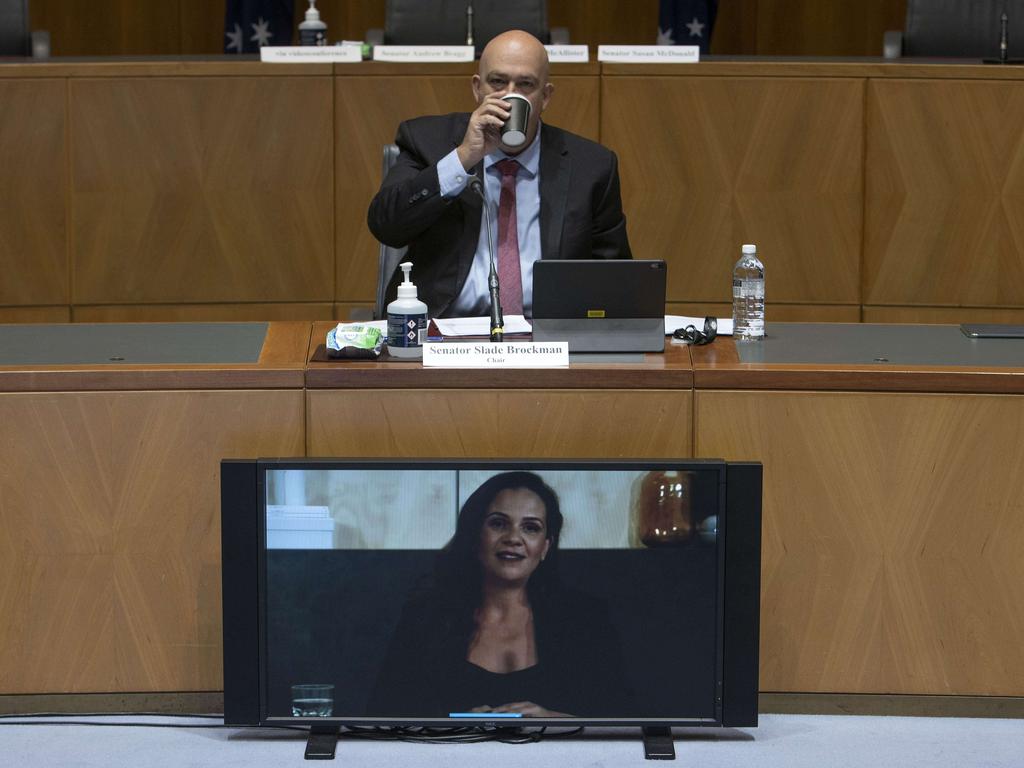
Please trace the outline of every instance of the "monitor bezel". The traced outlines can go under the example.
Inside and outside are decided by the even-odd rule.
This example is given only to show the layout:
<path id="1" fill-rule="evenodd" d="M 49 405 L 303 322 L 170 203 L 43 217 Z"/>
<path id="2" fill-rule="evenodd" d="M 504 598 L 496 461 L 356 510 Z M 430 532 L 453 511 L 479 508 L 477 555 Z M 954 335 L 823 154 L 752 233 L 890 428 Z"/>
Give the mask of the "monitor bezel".
<path id="1" fill-rule="evenodd" d="M 473 459 L 371 459 L 275 458 L 256 461 L 256 492 L 259 520 L 257 526 L 258 548 L 258 711 L 260 724 L 269 726 L 364 727 L 447 727 L 518 728 L 607 726 L 612 727 L 714 727 L 724 725 L 723 710 L 725 669 L 724 646 L 725 586 L 725 563 L 728 523 L 726 499 L 727 462 L 717 459 Z M 399 470 L 403 469 L 468 470 L 601 471 L 684 470 L 715 471 L 718 476 L 718 512 L 716 545 L 715 654 L 714 717 L 630 717 L 596 718 L 591 717 L 506 719 L 492 718 L 473 719 L 414 717 L 385 718 L 341 716 L 307 718 L 270 715 L 268 711 L 267 672 L 268 656 L 267 648 L 266 517 L 266 475 L 268 471 L 289 469 L 316 470 Z"/>

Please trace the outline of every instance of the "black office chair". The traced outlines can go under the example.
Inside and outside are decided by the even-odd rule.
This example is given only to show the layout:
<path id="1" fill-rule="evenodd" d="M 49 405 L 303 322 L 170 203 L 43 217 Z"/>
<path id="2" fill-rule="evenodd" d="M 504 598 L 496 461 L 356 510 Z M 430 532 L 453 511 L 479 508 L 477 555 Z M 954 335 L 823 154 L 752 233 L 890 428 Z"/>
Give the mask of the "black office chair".
<path id="1" fill-rule="evenodd" d="M 471 4 L 466 0 L 386 0 L 385 28 L 368 30 L 366 42 L 373 44 L 398 45 L 465 45 L 467 37 L 467 4 L 473 6 L 473 41 L 478 55 L 492 38 L 509 29 L 521 29 L 534 35 L 544 43 L 569 44 L 568 28 L 561 27 L 549 29 L 546 0 L 473 0 Z"/>
<path id="2" fill-rule="evenodd" d="M 1024 52 L 1024 0 L 907 0 L 905 29 L 884 32 L 883 55 L 887 58 L 914 57 L 999 58 L 1000 18 L 1005 8 L 1008 16 L 1009 56 L 1020 57 Z"/>
<path id="3" fill-rule="evenodd" d="M 376 293 L 374 312 L 374 319 L 380 320 L 386 317 L 385 295 L 389 281 L 406 254 L 407 248 L 394 248 L 381 243 L 379 251 Z M 397 160 L 399 153 L 399 147 L 394 144 L 388 144 L 383 147 L 382 170 L 382 178 L 386 177 L 387 173 Z"/>

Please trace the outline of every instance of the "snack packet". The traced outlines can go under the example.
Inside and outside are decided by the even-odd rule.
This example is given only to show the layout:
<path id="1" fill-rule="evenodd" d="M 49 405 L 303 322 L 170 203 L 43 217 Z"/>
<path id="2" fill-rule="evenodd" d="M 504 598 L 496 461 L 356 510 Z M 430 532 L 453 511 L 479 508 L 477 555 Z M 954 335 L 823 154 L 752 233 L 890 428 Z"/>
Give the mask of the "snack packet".
<path id="1" fill-rule="evenodd" d="M 326 338 L 326 348 L 328 357 L 339 359 L 375 359 L 380 356 L 385 337 L 378 328 L 368 325 L 356 323 L 340 323 L 329 331 Z"/>

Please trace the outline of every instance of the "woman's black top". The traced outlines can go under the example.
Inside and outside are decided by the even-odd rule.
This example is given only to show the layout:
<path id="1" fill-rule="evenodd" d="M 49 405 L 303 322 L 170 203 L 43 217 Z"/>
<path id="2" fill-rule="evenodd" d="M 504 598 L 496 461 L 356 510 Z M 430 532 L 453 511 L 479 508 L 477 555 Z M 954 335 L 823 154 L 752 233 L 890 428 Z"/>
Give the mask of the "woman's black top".
<path id="1" fill-rule="evenodd" d="M 399 717 L 420 718 L 447 717 L 454 712 L 468 712 L 479 706 L 493 707 L 519 701 L 530 701 L 549 710 L 580 717 L 621 717 L 631 712 L 632 694 L 626 682 L 620 640 L 601 601 L 577 591 L 561 590 L 552 596 L 531 599 L 538 663 L 531 667 L 507 674 L 489 672 L 465 660 L 474 628 L 466 610 L 456 611 L 442 596 L 429 592 L 406 603 L 366 710 L 367 717 Z"/>

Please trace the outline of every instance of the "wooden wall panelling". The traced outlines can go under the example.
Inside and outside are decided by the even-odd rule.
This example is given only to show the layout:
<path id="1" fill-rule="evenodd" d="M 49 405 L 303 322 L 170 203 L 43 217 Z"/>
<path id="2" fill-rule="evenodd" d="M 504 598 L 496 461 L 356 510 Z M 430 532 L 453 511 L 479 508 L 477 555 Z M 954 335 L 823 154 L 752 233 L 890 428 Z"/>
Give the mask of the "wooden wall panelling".
<path id="1" fill-rule="evenodd" d="M 863 303 L 872 305 L 987 306 L 1024 305 L 1024 152 L 1024 92 L 1018 82 L 895 80 L 872 80 L 868 89 L 867 133 L 866 228 Z"/>
<path id="2" fill-rule="evenodd" d="M 178 0 L 180 7 L 180 54 L 185 55 L 223 54 L 226 40 L 225 30 L 226 0 Z"/>
<path id="3" fill-rule="evenodd" d="M 66 323 L 71 321 L 71 313 L 70 306 L 36 306 L 14 307 L 0 307 L 0 323 Z"/>
<path id="4" fill-rule="evenodd" d="M 758 0 L 733 0 L 719 4 L 711 42 L 711 53 L 717 55 L 754 55 L 757 51 L 757 14 Z"/>
<path id="5" fill-rule="evenodd" d="M 884 31 L 904 28 L 907 0 L 861 0 L 857 2 L 842 0 L 756 0 L 756 16 L 757 50 L 751 52 L 760 55 L 827 56 L 882 56 Z"/>
<path id="6" fill-rule="evenodd" d="M 602 78 L 602 141 L 619 154 L 624 205 L 634 256 L 669 260 L 669 302 L 722 302 L 731 297 L 731 271 L 743 242 L 755 242 L 765 263 L 768 295 L 775 301 L 789 303 L 859 303 L 859 266 L 862 234 L 863 80 L 631 76 L 606 76 Z"/>
<path id="7" fill-rule="evenodd" d="M 548 0 L 549 27 L 567 27 L 572 44 L 586 44 L 593 49 L 592 54 L 596 56 L 596 47 L 601 44 L 655 44 L 658 32 L 658 3 L 651 0 L 640 2 L 633 0 Z"/>
<path id="8" fill-rule="evenodd" d="M 859 305 L 831 305 L 783 304 L 772 301 L 769 294 L 766 304 L 766 322 L 838 322 L 855 323 L 861 321 L 861 309 Z M 732 318 L 732 302 L 699 302 L 697 303 L 667 303 L 665 313 L 689 316 L 706 316 L 725 317 Z"/>
<path id="9" fill-rule="evenodd" d="M 30 0 L 30 18 L 33 29 L 44 29 L 50 32 L 52 53 L 58 56 L 169 55 L 178 55 L 181 51 L 180 35 L 181 27 L 181 0 L 162 0 L 158 2 L 139 2 L 135 0 Z M 213 5 L 220 5 L 220 27 L 223 31 L 223 1 Z"/>
<path id="10" fill-rule="evenodd" d="M 393 142 L 400 122 L 413 117 L 457 111 L 471 111 L 474 105 L 470 82 L 474 68 L 467 66 L 457 75 L 401 75 L 339 76 L 335 78 L 337 108 L 335 118 L 336 156 L 336 203 L 337 301 L 372 305 L 376 283 L 378 244 L 366 225 L 367 208 L 381 181 L 381 153 L 384 144 Z M 557 76 L 551 77 L 556 90 L 545 113 L 545 120 L 595 140 L 599 134 L 598 76 Z"/>
<path id="11" fill-rule="evenodd" d="M 204 304 L 102 305 L 98 306 L 80 305 L 73 307 L 74 322 L 174 322 L 257 321 L 316 320 L 331 319 L 334 315 L 332 303 L 287 303 L 273 304 L 263 303 L 241 304 Z"/>
<path id="12" fill-rule="evenodd" d="M 31 0 L 32 28 L 50 30 L 55 55 L 207 55 L 223 53 L 225 0 L 173 0 L 157 3 L 140 3 L 127 0 Z M 858 3 L 829 0 L 731 0 L 720 5 L 711 51 L 717 54 L 844 56 L 880 56 L 882 33 L 888 29 L 903 29 L 905 16 L 905 0 L 868 0 Z M 569 27 L 572 42 L 596 46 L 602 43 L 645 44 L 656 40 L 659 6 L 654 0 L 549 0 L 549 25 Z M 318 5 L 333 40 L 363 38 L 368 28 L 384 26 L 385 0 L 319 0 Z M 294 29 L 302 19 L 306 2 L 295 0 Z"/>
<path id="13" fill-rule="evenodd" d="M 0 394 L 0 444 L 6 445 L 0 480 L 0 693 L 221 690 L 219 462 L 224 457 L 302 456 L 304 441 L 304 404 L 301 390 Z"/>
<path id="14" fill-rule="evenodd" d="M 72 119 L 72 261 L 75 304 L 94 304 L 277 301 L 330 301 L 333 291 L 332 202 L 332 94 L 329 76 L 268 77 L 117 78 L 72 80 L 69 84 Z"/>
<path id="15" fill-rule="evenodd" d="M 648 390 L 644 391 L 588 390 L 307 390 L 307 453 L 311 456 L 374 457 L 529 457 L 598 458 L 688 457 L 692 454 L 691 417 L 692 394 L 687 390 Z"/>
<path id="16" fill-rule="evenodd" d="M 66 123 L 66 87 L 63 80 L 34 79 L 0 79 L 0 169 L 0 284 L 0 305 L 52 305 L 68 303 L 67 224 L 65 214 L 65 197 L 67 192 L 65 127 Z"/>
<path id="17" fill-rule="evenodd" d="M 931 307 L 868 306 L 863 306 L 863 322 L 874 323 L 921 323 L 944 324 L 977 323 L 1001 323 L 1024 324 L 1024 308 L 954 307 L 947 308 Z"/>
<path id="18" fill-rule="evenodd" d="M 704 391 L 695 394 L 696 455 L 764 461 L 764 494 L 760 685 L 761 691 L 986 695 L 1017 696 L 1024 694 L 1024 587 L 1024 529 L 1019 524 L 1024 494 L 1024 453 L 1019 436 L 1024 428 L 1024 400 L 1022 396 Z"/>

